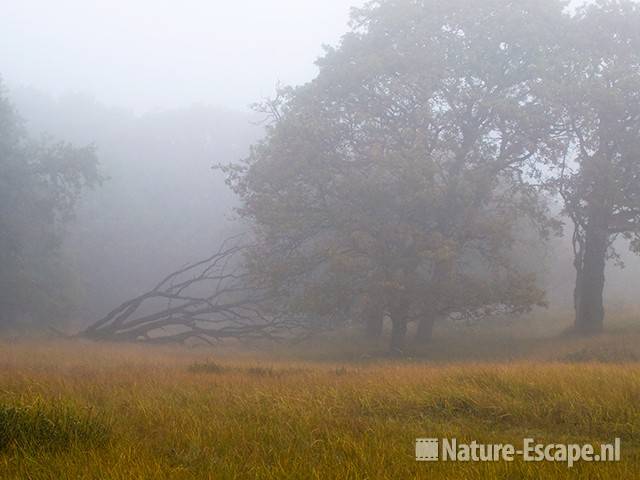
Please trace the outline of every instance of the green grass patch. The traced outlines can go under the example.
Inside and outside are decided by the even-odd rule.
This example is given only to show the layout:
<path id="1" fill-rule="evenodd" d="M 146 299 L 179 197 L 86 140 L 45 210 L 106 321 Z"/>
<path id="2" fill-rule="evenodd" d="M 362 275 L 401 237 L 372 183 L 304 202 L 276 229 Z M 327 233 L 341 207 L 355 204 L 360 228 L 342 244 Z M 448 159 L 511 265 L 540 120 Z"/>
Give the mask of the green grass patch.
<path id="1" fill-rule="evenodd" d="M 192 364 L 188 367 L 188 371 L 192 373 L 218 374 L 226 372 L 229 370 L 228 367 L 223 366 L 217 363 L 210 361 L 206 361 L 204 362 L 197 362 Z"/>
<path id="2" fill-rule="evenodd" d="M 20 406 L 0 404 L 0 452 L 8 449 L 29 450 L 66 450 L 73 447 L 90 447 L 103 444 L 108 440 L 108 428 L 94 416 L 69 405 L 59 406 L 50 406 L 40 402 L 29 405 Z"/>
<path id="3" fill-rule="evenodd" d="M 257 365 L 245 367 L 237 366 L 225 366 L 215 362 L 206 360 L 208 361 L 194 363 L 188 366 L 187 371 L 191 373 L 204 374 L 213 374 L 236 373 L 253 377 L 278 378 L 289 375 L 307 373 L 308 369 L 292 367 L 280 368 L 276 368 L 272 366 L 263 366 Z"/>

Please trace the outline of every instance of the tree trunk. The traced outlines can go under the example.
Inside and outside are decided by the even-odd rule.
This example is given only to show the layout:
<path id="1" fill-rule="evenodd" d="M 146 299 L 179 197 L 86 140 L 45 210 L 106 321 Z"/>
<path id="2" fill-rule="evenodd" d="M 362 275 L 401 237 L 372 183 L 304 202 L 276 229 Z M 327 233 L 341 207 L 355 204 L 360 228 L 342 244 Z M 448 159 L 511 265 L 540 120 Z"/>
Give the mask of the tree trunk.
<path id="1" fill-rule="evenodd" d="M 603 296 L 605 281 L 605 274 L 606 256 L 609 238 L 607 218 L 608 219 L 607 211 L 600 211 L 591 213 L 585 232 L 585 243 L 581 270 L 577 273 L 576 300 L 576 312 L 575 329 L 578 333 L 589 334 L 602 332 L 604 323 L 604 307 Z"/>
<path id="2" fill-rule="evenodd" d="M 404 318 L 392 319 L 392 327 L 390 348 L 390 352 L 395 355 L 401 355 L 404 353 L 407 328 L 407 321 L 406 317 Z"/>
<path id="3" fill-rule="evenodd" d="M 580 294 L 582 286 L 582 280 L 583 258 L 584 257 L 582 249 L 575 252 L 574 266 L 576 271 L 576 278 L 575 282 L 573 299 L 574 301 L 574 309 L 576 317 L 576 326 L 577 324 L 577 320 L 580 316 L 580 300 L 581 296 Z"/>

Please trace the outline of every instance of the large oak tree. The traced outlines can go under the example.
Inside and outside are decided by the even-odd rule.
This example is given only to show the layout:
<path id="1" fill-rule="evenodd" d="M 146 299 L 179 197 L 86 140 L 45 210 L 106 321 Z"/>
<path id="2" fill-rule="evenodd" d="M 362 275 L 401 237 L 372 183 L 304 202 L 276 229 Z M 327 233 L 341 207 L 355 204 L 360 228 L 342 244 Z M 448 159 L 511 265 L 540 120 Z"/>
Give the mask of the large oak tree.
<path id="1" fill-rule="evenodd" d="M 357 311 L 364 312 L 371 331 L 379 331 L 382 314 L 392 319 L 391 350 L 402 351 L 408 322 L 417 320 L 419 337 L 429 338 L 435 319 L 447 316 L 481 316 L 496 312 L 520 312 L 544 301 L 532 275 L 521 268 L 514 251 L 515 233 L 522 222 L 530 222 L 544 235 L 550 226 L 536 185 L 535 165 L 553 160 L 558 146 L 550 135 L 547 105 L 535 95 L 545 63 L 556 49 L 552 41 L 562 7 L 557 1 L 456 0 L 394 1 L 374 2 L 353 13 L 352 31 L 318 61 L 320 72 L 315 80 L 297 89 L 283 89 L 276 99 L 262 106 L 272 119 L 266 139 L 255 147 L 245 164 L 227 167 L 229 181 L 244 201 L 240 213 L 254 224 L 258 241 L 249 266 L 269 278 L 271 284 L 290 299 L 283 307 L 292 314 L 303 314 L 320 326 L 345 321 Z"/>
<path id="2" fill-rule="evenodd" d="M 616 257 L 614 242 L 621 235 L 630 241 L 631 250 L 640 252 L 640 7 L 635 1 L 598 1 L 578 11 L 558 37 L 560 47 L 555 69 L 549 69 L 542 95 L 551 95 L 551 103 L 561 114 L 560 130 L 566 134 L 567 146 L 566 152 L 559 162 L 557 180 L 564 200 L 566 211 L 575 225 L 574 242 L 577 277 L 575 290 L 576 330 L 581 333 L 596 333 L 602 331 L 604 320 L 603 292 L 605 283 L 605 268 L 607 260 Z"/>

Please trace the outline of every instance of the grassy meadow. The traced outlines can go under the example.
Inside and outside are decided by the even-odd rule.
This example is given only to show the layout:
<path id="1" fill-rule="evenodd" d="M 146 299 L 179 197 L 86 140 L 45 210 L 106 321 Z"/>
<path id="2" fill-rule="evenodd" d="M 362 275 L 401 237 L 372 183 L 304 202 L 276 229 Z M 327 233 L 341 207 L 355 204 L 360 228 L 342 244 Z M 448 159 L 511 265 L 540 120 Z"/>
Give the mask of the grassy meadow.
<path id="1" fill-rule="evenodd" d="M 247 354 L 233 348 L 207 348 L 128 346 L 66 341 L 6 341 L 0 344 L 0 479 L 209 479 L 390 479 L 413 478 L 446 479 L 532 479 L 549 478 L 640 479 L 640 331 L 623 327 L 598 338 L 580 339 L 558 336 L 549 339 L 441 338 L 426 352 L 415 352 L 402 360 L 364 353 L 335 354 L 322 356 L 323 349 L 297 347 L 274 353 Z M 570 469 L 563 463 L 527 463 L 520 461 L 487 463 L 415 462 L 413 441 L 418 437 L 454 437 L 462 440 L 520 444 L 524 436 L 543 442 L 604 443 L 622 438 L 622 460 L 617 463 L 579 463 Z"/>

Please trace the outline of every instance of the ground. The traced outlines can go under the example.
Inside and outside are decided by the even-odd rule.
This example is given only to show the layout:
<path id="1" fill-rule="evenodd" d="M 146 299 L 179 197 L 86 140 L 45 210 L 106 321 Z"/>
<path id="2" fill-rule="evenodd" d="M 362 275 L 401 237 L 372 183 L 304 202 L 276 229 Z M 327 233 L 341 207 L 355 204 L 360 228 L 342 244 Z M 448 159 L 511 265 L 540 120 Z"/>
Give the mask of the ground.
<path id="1" fill-rule="evenodd" d="M 534 340 L 456 336 L 459 340 L 440 339 L 424 354 L 415 353 L 399 360 L 360 352 L 326 358 L 319 352 L 327 350 L 301 346 L 272 353 L 249 354 L 233 349 L 140 346 L 97 344 L 75 341 L 6 341 L 0 344 L 0 478 L 59 479 L 93 478 L 98 479 L 230 479 L 389 479 L 412 478 L 447 479 L 521 479 L 555 478 L 634 479 L 640 476 L 640 330 L 622 328 L 599 337 L 580 339 L 563 336 Z M 421 437 L 454 437 L 461 441 L 520 444 L 525 436 L 546 443 L 606 443 L 621 438 L 622 460 L 616 463 L 580 463 L 569 469 L 565 463 L 526 463 L 521 461 L 486 463 L 415 462 L 414 441 Z"/>

